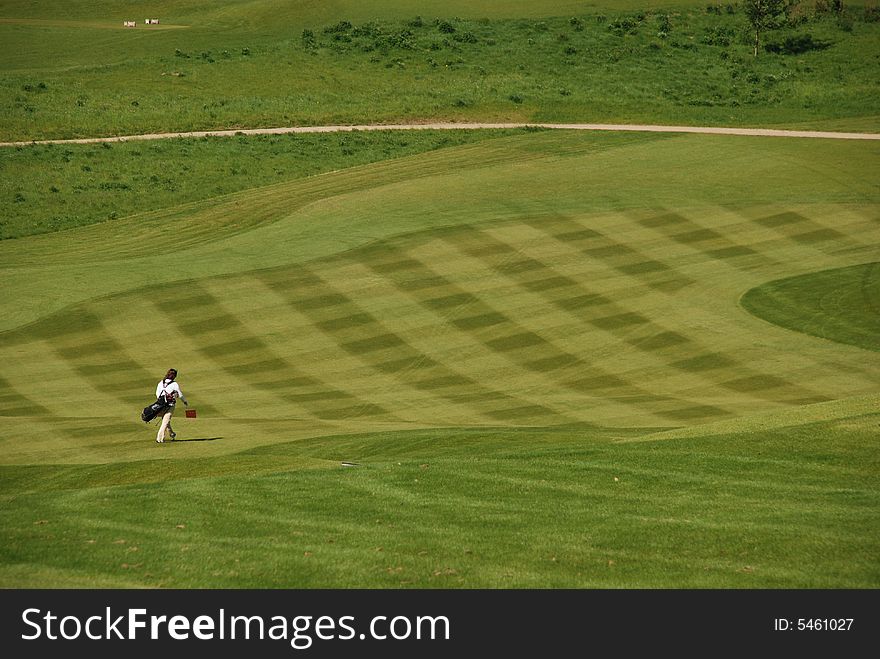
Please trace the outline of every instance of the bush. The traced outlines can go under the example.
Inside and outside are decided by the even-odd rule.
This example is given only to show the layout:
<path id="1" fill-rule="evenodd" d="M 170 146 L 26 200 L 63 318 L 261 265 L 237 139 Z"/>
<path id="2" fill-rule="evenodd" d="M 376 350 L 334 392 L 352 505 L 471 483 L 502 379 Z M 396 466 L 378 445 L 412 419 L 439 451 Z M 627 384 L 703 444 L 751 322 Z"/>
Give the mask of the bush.
<path id="1" fill-rule="evenodd" d="M 701 40 L 704 44 L 716 46 L 729 46 L 734 36 L 734 31 L 730 28 L 719 26 L 717 26 L 707 29 Z"/>
<path id="2" fill-rule="evenodd" d="M 670 33 L 672 29 L 670 20 L 669 15 L 664 13 L 657 16 L 658 30 L 658 35 L 662 32 L 664 36 L 661 38 L 665 38 Z"/>
<path id="3" fill-rule="evenodd" d="M 329 26 L 324 28 L 324 32 L 329 34 L 334 33 L 347 33 L 352 29 L 352 25 L 349 21 L 345 20 L 339 22 L 333 26 Z"/>
<path id="4" fill-rule="evenodd" d="M 808 32 L 807 34 L 787 36 L 780 41 L 769 42 L 765 45 L 765 49 L 768 52 L 785 55 L 794 55 L 816 50 L 822 50 L 829 47 L 831 43 L 826 41 L 816 40 Z"/>
<path id="5" fill-rule="evenodd" d="M 853 31 L 854 23 L 852 17 L 847 14 L 840 14 L 837 18 L 837 22 L 838 28 L 845 32 L 849 33 Z"/>
<path id="6" fill-rule="evenodd" d="M 455 34 L 452 39 L 458 42 L 469 43 L 477 43 L 478 39 L 473 33 L 469 32 L 459 34 Z"/>
<path id="7" fill-rule="evenodd" d="M 637 19 L 629 17 L 615 19 L 615 20 L 608 24 L 608 29 L 617 36 L 621 36 L 634 33 L 638 30 L 639 22 Z"/>

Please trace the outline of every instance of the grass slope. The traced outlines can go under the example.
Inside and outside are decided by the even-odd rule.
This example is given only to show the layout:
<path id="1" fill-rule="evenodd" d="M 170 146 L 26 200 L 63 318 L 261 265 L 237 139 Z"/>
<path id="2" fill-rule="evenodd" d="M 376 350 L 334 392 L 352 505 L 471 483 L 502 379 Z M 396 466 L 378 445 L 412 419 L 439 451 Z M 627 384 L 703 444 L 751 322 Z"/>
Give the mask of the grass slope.
<path id="1" fill-rule="evenodd" d="M 568 430 L 447 430 L 370 434 L 282 444 L 174 468 L 160 461 L 81 468 L 4 467 L 0 580 L 5 586 L 93 585 L 200 588 L 278 587 L 479 588 L 516 587 L 549 588 L 865 588 L 880 584 L 877 565 L 875 416 L 838 423 L 822 423 L 763 434 L 737 433 L 701 442 L 682 440 L 636 444 L 611 443 L 599 433 Z M 362 465 L 346 469 L 332 461 L 355 455 Z M 173 451 L 187 452 L 189 445 L 174 445 Z"/>
<path id="2" fill-rule="evenodd" d="M 386 123 L 431 119 L 785 126 L 878 131 L 878 61 L 873 57 L 880 35 L 876 14 L 848 4 L 843 17 L 815 13 L 806 5 L 793 26 L 767 36 L 767 44 L 809 35 L 805 52 L 751 54 L 752 37 L 742 8 L 691 2 L 663 5 L 609 2 L 606 9 L 563 0 L 530 3 L 506 0 L 491 3 L 341 2 L 168 3 L 150 6 L 163 20 L 159 27 L 122 28 L 122 21 L 144 11 L 142 6 L 101 3 L 5 3 L 0 12 L 0 140 L 11 140 L 284 125 Z"/>
<path id="3" fill-rule="evenodd" d="M 438 131 L 304 134 L 251 138 L 206 138 L 202 140 L 165 140 L 94 145 L 53 145 L 0 149 L 0 240 L 50 232 L 121 218 L 145 209 L 154 211 L 258 187 L 456 145 L 479 141 L 503 133 L 465 130 Z"/>
<path id="4" fill-rule="evenodd" d="M 877 369 L 857 347 L 784 330 L 752 316 L 737 303 L 745 292 L 771 281 L 875 261 L 879 234 L 877 187 L 863 176 L 880 157 L 875 144 L 687 135 L 521 133 L 238 192 L 87 227 L 0 243 L 5 290 L 0 339 L 0 581 L 4 586 L 353 587 L 877 587 Z M 180 442 L 158 446 L 136 415 L 169 364 L 180 369 L 182 386 L 200 417 L 176 420 Z"/>

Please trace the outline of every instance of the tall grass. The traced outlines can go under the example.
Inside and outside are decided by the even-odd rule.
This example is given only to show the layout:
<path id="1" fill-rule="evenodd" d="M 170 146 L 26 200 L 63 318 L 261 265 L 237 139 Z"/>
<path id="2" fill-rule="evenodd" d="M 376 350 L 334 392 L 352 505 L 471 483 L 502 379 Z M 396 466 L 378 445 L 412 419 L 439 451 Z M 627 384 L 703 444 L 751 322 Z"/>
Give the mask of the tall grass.
<path id="1" fill-rule="evenodd" d="M 5 140 L 256 126 L 443 120 L 587 121 L 876 128 L 878 61 L 865 55 L 877 49 L 880 27 L 862 8 L 853 9 L 848 23 L 829 13 L 805 13 L 767 42 L 777 50 L 752 57 L 747 22 L 737 5 L 711 5 L 701 8 L 644 9 L 639 11 L 595 10 L 517 19 L 416 15 L 405 18 L 337 16 L 310 23 L 292 21 L 286 31 L 273 22 L 268 34 L 259 29 L 269 18 L 259 15 L 234 32 L 184 16 L 186 28 L 151 32 L 83 26 L 4 25 L 6 63 L 0 83 L 0 109 L 5 117 L 0 135 Z M 101 49 L 87 46 L 85 40 L 98 38 Z"/>
<path id="2" fill-rule="evenodd" d="M 92 145 L 51 145 L 0 149 L 0 240 L 56 231 L 101 222 L 257 187 L 370 163 L 488 139 L 506 134 L 510 131 L 416 131 L 408 132 L 372 132 L 364 133 L 312 134 L 140 142 Z"/>

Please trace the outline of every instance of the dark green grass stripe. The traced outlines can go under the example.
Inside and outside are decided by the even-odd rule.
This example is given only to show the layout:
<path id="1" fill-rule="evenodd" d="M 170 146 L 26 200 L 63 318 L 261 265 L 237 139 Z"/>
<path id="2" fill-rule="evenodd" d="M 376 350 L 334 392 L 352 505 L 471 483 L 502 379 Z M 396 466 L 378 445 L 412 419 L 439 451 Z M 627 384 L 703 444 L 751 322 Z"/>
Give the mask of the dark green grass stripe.
<path id="1" fill-rule="evenodd" d="M 812 246 L 817 249 L 824 250 L 828 247 L 823 243 L 834 242 L 849 242 L 849 238 L 845 234 L 798 213 L 788 212 L 757 218 L 754 222 L 762 226 L 772 229 L 788 240 L 803 246 Z"/>
<path id="2" fill-rule="evenodd" d="M 626 339 L 626 342 L 639 349 L 650 352 L 660 351 L 670 347 L 688 346 L 688 352 L 691 352 L 691 347 L 692 341 L 685 336 L 673 331 L 663 331 L 646 337 L 634 337 Z"/>
<path id="3" fill-rule="evenodd" d="M 800 244 L 809 245 L 832 240 L 839 240 L 845 238 L 844 234 L 831 228 L 824 227 L 810 230 L 806 232 L 790 235 L 790 239 Z"/>
<path id="4" fill-rule="evenodd" d="M 479 302 L 478 298 L 472 294 L 467 292 L 459 292 L 432 298 L 420 299 L 421 304 L 433 310 L 438 311 L 460 307 L 466 307 L 475 305 Z"/>
<path id="5" fill-rule="evenodd" d="M 808 222 L 808 218 L 795 212 L 784 212 L 755 219 L 753 222 L 762 226 L 775 229 Z"/>
<path id="6" fill-rule="evenodd" d="M 535 280 L 527 280 L 522 282 L 522 286 L 527 290 L 537 293 L 545 293 L 549 291 L 564 288 L 568 289 L 580 287 L 579 283 L 570 277 L 561 275 L 554 275 Z M 561 294 L 567 294 L 568 292 L 563 293 L 558 291 Z"/>
<path id="7" fill-rule="evenodd" d="M 672 240 L 682 244 L 691 245 L 697 243 L 725 241 L 724 235 L 713 230 L 705 228 L 695 228 L 679 233 L 667 236 Z"/>
<path id="8" fill-rule="evenodd" d="M 424 355 L 414 355 L 401 358 L 396 358 L 374 364 L 374 367 L 378 370 L 385 373 L 399 373 L 405 371 L 432 369 L 440 366 L 436 361 Z"/>
<path id="9" fill-rule="evenodd" d="M 676 369 L 690 373 L 703 373 L 707 371 L 721 370 L 724 369 L 732 371 L 740 367 L 740 363 L 724 354 L 715 352 L 702 352 L 694 356 L 672 362 L 668 365 Z"/>
<path id="10" fill-rule="evenodd" d="M 582 244 L 589 241 L 603 238 L 602 234 L 592 229 L 584 228 L 582 229 L 563 230 L 552 234 L 556 239 L 562 242 L 576 244 Z M 532 226 L 539 226 L 533 223 L 528 223 Z"/>
<path id="11" fill-rule="evenodd" d="M 550 344 L 539 335 L 530 331 L 525 331 L 485 341 L 485 345 L 491 349 L 498 352 L 506 352 L 530 348 L 541 345 L 545 346 Z M 559 356 L 568 356 L 561 354 Z"/>
<path id="12" fill-rule="evenodd" d="M 452 319 L 451 322 L 460 329 L 465 331 L 478 329 L 511 322 L 505 315 L 495 311 L 488 312 L 466 317 Z"/>
<path id="13" fill-rule="evenodd" d="M 634 326 L 647 324 L 651 322 L 648 318 L 637 312 L 624 312 L 596 318 L 590 319 L 589 322 L 600 329 L 607 330 L 617 330 Z"/>
<path id="14" fill-rule="evenodd" d="M 321 321 L 318 321 L 314 324 L 321 330 L 332 333 L 339 332 L 357 327 L 361 327 L 375 323 L 376 319 L 367 313 L 353 313 L 355 314 L 346 315 Z"/>
<path id="15" fill-rule="evenodd" d="M 21 393 L 14 387 L 12 382 L 6 378 L 0 377 L 0 416 L 49 416 L 49 410 Z"/>
<path id="16" fill-rule="evenodd" d="M 553 303 L 558 307 L 566 311 L 575 312 L 588 308 L 616 304 L 611 300 L 600 293 L 583 293 L 570 297 L 553 300 Z M 583 318 L 581 314 L 576 314 L 579 318 Z"/>
<path id="17" fill-rule="evenodd" d="M 167 314 L 172 314 L 180 312 L 189 312 L 198 307 L 212 307 L 216 306 L 216 299 L 211 295 L 206 292 L 186 292 L 186 293 L 169 297 L 163 297 L 155 301 L 156 306 L 161 310 Z"/>
<path id="18" fill-rule="evenodd" d="M 716 406 L 701 404 L 697 404 L 669 410 L 661 410 L 657 412 L 658 415 L 676 421 L 688 422 L 699 421 L 705 422 L 716 419 L 720 417 L 731 416 L 732 412 L 723 408 Z"/>
<path id="19" fill-rule="evenodd" d="M 369 353 L 382 350 L 393 349 L 396 351 L 416 352 L 407 342 L 394 333 L 388 332 L 379 335 L 342 343 L 338 344 L 342 349 L 351 354 L 362 357 Z"/>

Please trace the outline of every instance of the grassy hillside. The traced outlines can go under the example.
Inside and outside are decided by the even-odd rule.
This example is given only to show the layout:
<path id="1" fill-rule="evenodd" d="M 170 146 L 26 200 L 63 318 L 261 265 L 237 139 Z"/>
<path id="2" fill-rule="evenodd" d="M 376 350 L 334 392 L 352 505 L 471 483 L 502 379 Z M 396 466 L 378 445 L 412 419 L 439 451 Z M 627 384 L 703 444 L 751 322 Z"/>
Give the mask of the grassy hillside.
<path id="1" fill-rule="evenodd" d="M 431 119 L 799 126 L 877 131 L 878 61 L 870 55 L 880 42 L 878 14 L 852 5 L 842 17 L 804 5 L 789 27 L 766 35 L 766 43 L 782 51 L 752 56 L 752 37 L 743 10 L 734 4 L 614 3 L 594 8 L 566 1 L 528 3 L 500 0 L 490 3 L 355 3 L 190 2 L 154 6 L 161 25 L 122 28 L 125 18 L 142 19 L 142 6 L 87 2 L 68 10 L 68 3 L 5 3 L 0 12 L 0 103 L 2 140 L 127 134 L 160 131 L 312 124 L 416 122 Z"/>
<path id="2" fill-rule="evenodd" d="M 27 148 L 0 148 L 0 239 L 52 232 L 121 218 L 148 210 L 153 211 L 245 190 L 456 145 L 481 141 L 504 132 L 450 130 L 436 131 L 307 134 L 234 139 L 168 140 L 92 145 L 50 145 Z"/>
<path id="3" fill-rule="evenodd" d="M 877 187 L 859 174 L 877 167 L 877 147 L 867 142 L 522 131 L 483 141 L 262 187 L 69 231 L 2 242 L 0 252 L 7 288 L 0 339 L 1 581 L 4 585 L 402 587 L 877 587 L 876 434 L 878 369 L 863 349 L 783 329 L 757 318 L 737 304 L 743 293 L 773 280 L 876 261 Z M 162 372 L 173 364 L 199 418 L 174 421 L 181 441 L 160 446 L 137 416 Z"/>

